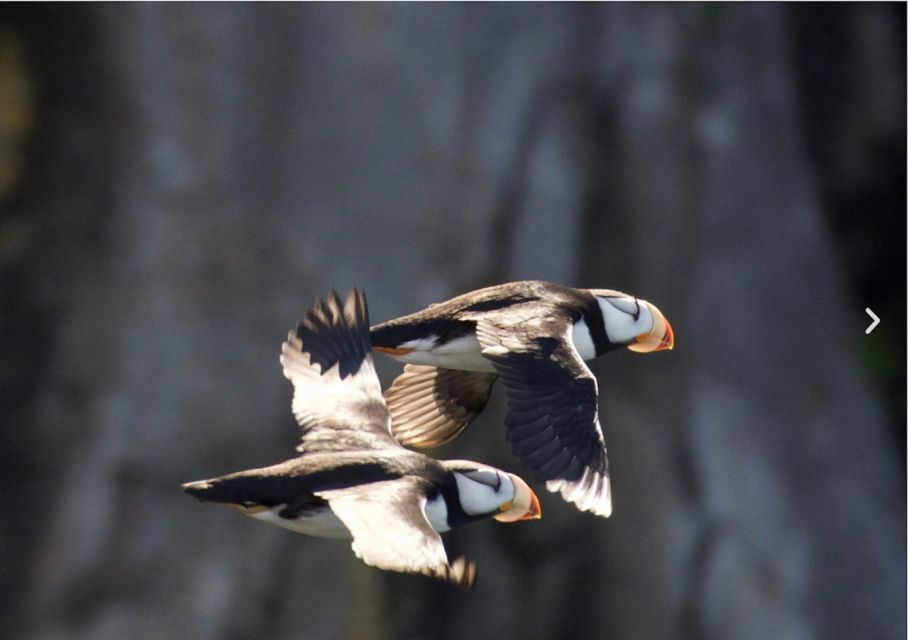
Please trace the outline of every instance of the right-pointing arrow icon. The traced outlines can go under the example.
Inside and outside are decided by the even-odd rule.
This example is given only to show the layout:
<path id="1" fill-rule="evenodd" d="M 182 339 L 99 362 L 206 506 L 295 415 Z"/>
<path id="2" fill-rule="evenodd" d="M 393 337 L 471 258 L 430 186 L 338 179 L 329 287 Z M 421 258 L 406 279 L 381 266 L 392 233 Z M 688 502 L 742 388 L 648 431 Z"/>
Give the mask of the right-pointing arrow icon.
<path id="1" fill-rule="evenodd" d="M 880 322 L 880 318 L 874 314 L 869 307 L 865 308 L 865 312 L 869 315 L 872 320 L 871 324 L 865 329 L 865 334 L 870 334 L 877 326 Z"/>

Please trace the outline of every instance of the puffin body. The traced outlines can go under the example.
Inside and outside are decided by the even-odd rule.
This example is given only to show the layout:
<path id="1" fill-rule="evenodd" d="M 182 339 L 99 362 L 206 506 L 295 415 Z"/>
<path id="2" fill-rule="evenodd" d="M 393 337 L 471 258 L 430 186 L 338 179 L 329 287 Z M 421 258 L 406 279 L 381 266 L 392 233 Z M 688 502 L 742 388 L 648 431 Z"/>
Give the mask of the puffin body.
<path id="1" fill-rule="evenodd" d="M 333 291 L 326 302 L 319 301 L 283 344 L 281 360 L 284 373 L 294 386 L 293 411 L 302 431 L 298 457 L 269 467 L 247 470 L 208 480 L 186 483 L 183 490 L 202 500 L 223 503 L 253 517 L 306 535 L 352 539 L 353 552 L 368 564 L 389 570 L 426 574 L 469 588 L 476 578 L 475 564 L 462 558 L 449 563 L 439 532 L 489 517 L 508 522 L 541 517 L 537 497 L 520 477 L 471 461 L 439 461 L 402 447 L 390 434 L 390 418 L 371 359 L 368 317 L 365 296 L 353 289 L 343 303 Z"/>
<path id="2" fill-rule="evenodd" d="M 372 347 L 407 364 L 404 372 L 385 393 L 391 415 L 394 435 L 404 445 L 420 447 L 435 446 L 455 438 L 485 406 L 495 379 L 502 378 L 508 403 L 506 436 L 514 451 L 547 487 L 582 509 L 607 517 L 612 511 L 606 451 L 598 416 L 598 386 L 585 362 L 622 346 L 641 353 L 673 348 L 673 331 L 662 313 L 653 304 L 614 290 L 573 288 L 540 281 L 524 281 L 498 285 L 470 292 L 420 311 L 371 327 Z"/>

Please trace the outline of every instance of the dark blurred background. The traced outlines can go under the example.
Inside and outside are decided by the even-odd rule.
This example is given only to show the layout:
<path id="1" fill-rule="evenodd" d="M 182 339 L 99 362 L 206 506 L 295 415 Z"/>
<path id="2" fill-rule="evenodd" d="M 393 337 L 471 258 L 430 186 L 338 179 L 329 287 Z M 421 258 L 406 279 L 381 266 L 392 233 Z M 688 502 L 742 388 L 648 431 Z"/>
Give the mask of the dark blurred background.
<path id="1" fill-rule="evenodd" d="M 29 639 L 460 638 L 903 639 L 906 633 L 905 391 L 906 89 L 905 4 L 166 4 L 0 5 L 0 637 Z M 445 536 L 451 554 L 467 553 L 479 562 L 480 584 L 466 594 L 422 578 L 380 572 L 357 561 L 347 543 L 300 536 L 186 497 L 179 483 L 289 458 L 297 435 L 277 357 L 283 335 L 327 288 L 364 287 L 376 323 L 486 284 L 526 278 L 624 290 L 657 303 L 675 326 L 676 350 L 647 356 L 621 352 L 596 361 L 616 512 L 607 520 L 581 513 L 540 487 L 544 520 L 507 526 L 488 521 Z M 476 424 L 437 456 L 471 458 L 526 473 L 505 446 L 500 389 Z M 400 366 L 378 357 L 385 385 Z M 867 305 L 883 319 L 867 336 Z"/>

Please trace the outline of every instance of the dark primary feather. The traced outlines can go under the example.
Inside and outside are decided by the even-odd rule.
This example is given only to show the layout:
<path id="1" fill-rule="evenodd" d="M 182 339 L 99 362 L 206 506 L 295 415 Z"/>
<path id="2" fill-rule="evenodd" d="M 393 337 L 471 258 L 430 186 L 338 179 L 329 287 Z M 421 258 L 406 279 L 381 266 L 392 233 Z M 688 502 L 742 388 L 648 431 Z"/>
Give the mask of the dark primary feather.
<path id="1" fill-rule="evenodd" d="M 296 333 L 290 333 L 283 345 L 281 358 L 284 374 L 294 385 L 292 409 L 301 430 L 301 443 L 298 450 L 308 453 L 335 451 L 375 450 L 400 447 L 390 434 L 390 418 L 372 362 L 368 330 L 368 317 L 365 296 L 352 290 L 343 306 L 333 291 L 327 302 L 319 301 L 311 312 L 307 314 Z"/>
<path id="2" fill-rule="evenodd" d="M 610 512 L 607 456 L 598 416 L 598 390 L 595 378 L 577 353 L 569 339 L 571 323 L 567 318 L 538 319 L 534 322 L 513 317 L 508 322 L 497 318 L 478 321 L 477 336 L 483 348 L 483 355 L 492 362 L 506 389 L 508 412 L 505 419 L 506 435 L 514 453 L 533 471 L 537 479 L 548 481 L 563 481 L 572 485 L 561 491 L 565 497 L 579 506 L 597 502 L 602 512 Z"/>
<path id="3" fill-rule="evenodd" d="M 369 325 L 366 299 L 364 293 L 351 290 L 343 304 L 335 290 L 331 288 L 327 301 L 318 298 L 313 307 L 306 312 L 303 320 L 299 323 L 296 334 L 302 343 L 302 349 L 310 355 L 311 362 L 319 364 L 323 373 L 339 362 L 339 371 L 341 379 L 356 373 L 365 357 L 372 348 L 368 330 Z"/>
<path id="4" fill-rule="evenodd" d="M 563 343 L 553 340 L 536 340 L 536 349 L 526 352 L 510 352 L 505 356 L 487 355 L 496 367 L 505 386 L 509 412 L 505 419 L 507 430 L 506 437 L 511 442 L 513 451 L 535 472 L 537 479 L 546 480 L 557 478 L 576 480 L 580 478 L 583 467 L 591 467 L 600 472 L 607 473 L 607 464 L 602 436 L 597 427 L 597 399 L 596 382 L 567 357 Z M 557 361 L 566 361 L 574 366 L 563 367 L 553 365 Z"/>

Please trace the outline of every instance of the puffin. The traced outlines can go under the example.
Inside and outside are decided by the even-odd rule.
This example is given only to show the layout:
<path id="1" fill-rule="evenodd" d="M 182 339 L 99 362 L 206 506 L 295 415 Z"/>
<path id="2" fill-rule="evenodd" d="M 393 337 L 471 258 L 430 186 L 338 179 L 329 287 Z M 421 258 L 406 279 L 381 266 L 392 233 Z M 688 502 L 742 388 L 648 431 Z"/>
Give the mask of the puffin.
<path id="1" fill-rule="evenodd" d="M 674 332 L 662 312 L 654 304 L 616 290 L 574 288 L 537 280 L 505 283 L 476 290 L 371 327 L 372 348 L 406 364 L 403 371 L 385 393 L 395 439 L 408 447 L 425 448 L 446 443 L 458 436 L 486 405 L 494 382 L 500 377 L 507 401 L 506 436 L 515 455 L 549 491 L 557 493 L 580 509 L 607 518 L 613 510 L 606 448 L 598 415 L 598 383 L 585 362 L 622 347 L 641 354 L 674 348 Z"/>
<path id="2" fill-rule="evenodd" d="M 332 288 L 326 300 L 319 299 L 283 344 L 280 359 L 285 377 L 293 384 L 292 411 L 302 431 L 296 457 L 274 465 L 183 484 L 183 490 L 199 499 L 229 506 L 249 516 L 300 533 L 318 537 L 352 539 L 353 553 L 367 564 L 384 570 L 427 575 L 467 589 L 473 586 L 477 575 L 475 562 L 462 557 L 450 562 L 439 533 L 489 517 L 507 523 L 541 518 L 538 498 L 521 477 L 481 463 L 463 460 L 438 460 L 401 446 L 391 434 L 391 419 L 372 360 L 366 296 L 353 288 L 343 302 Z"/>

